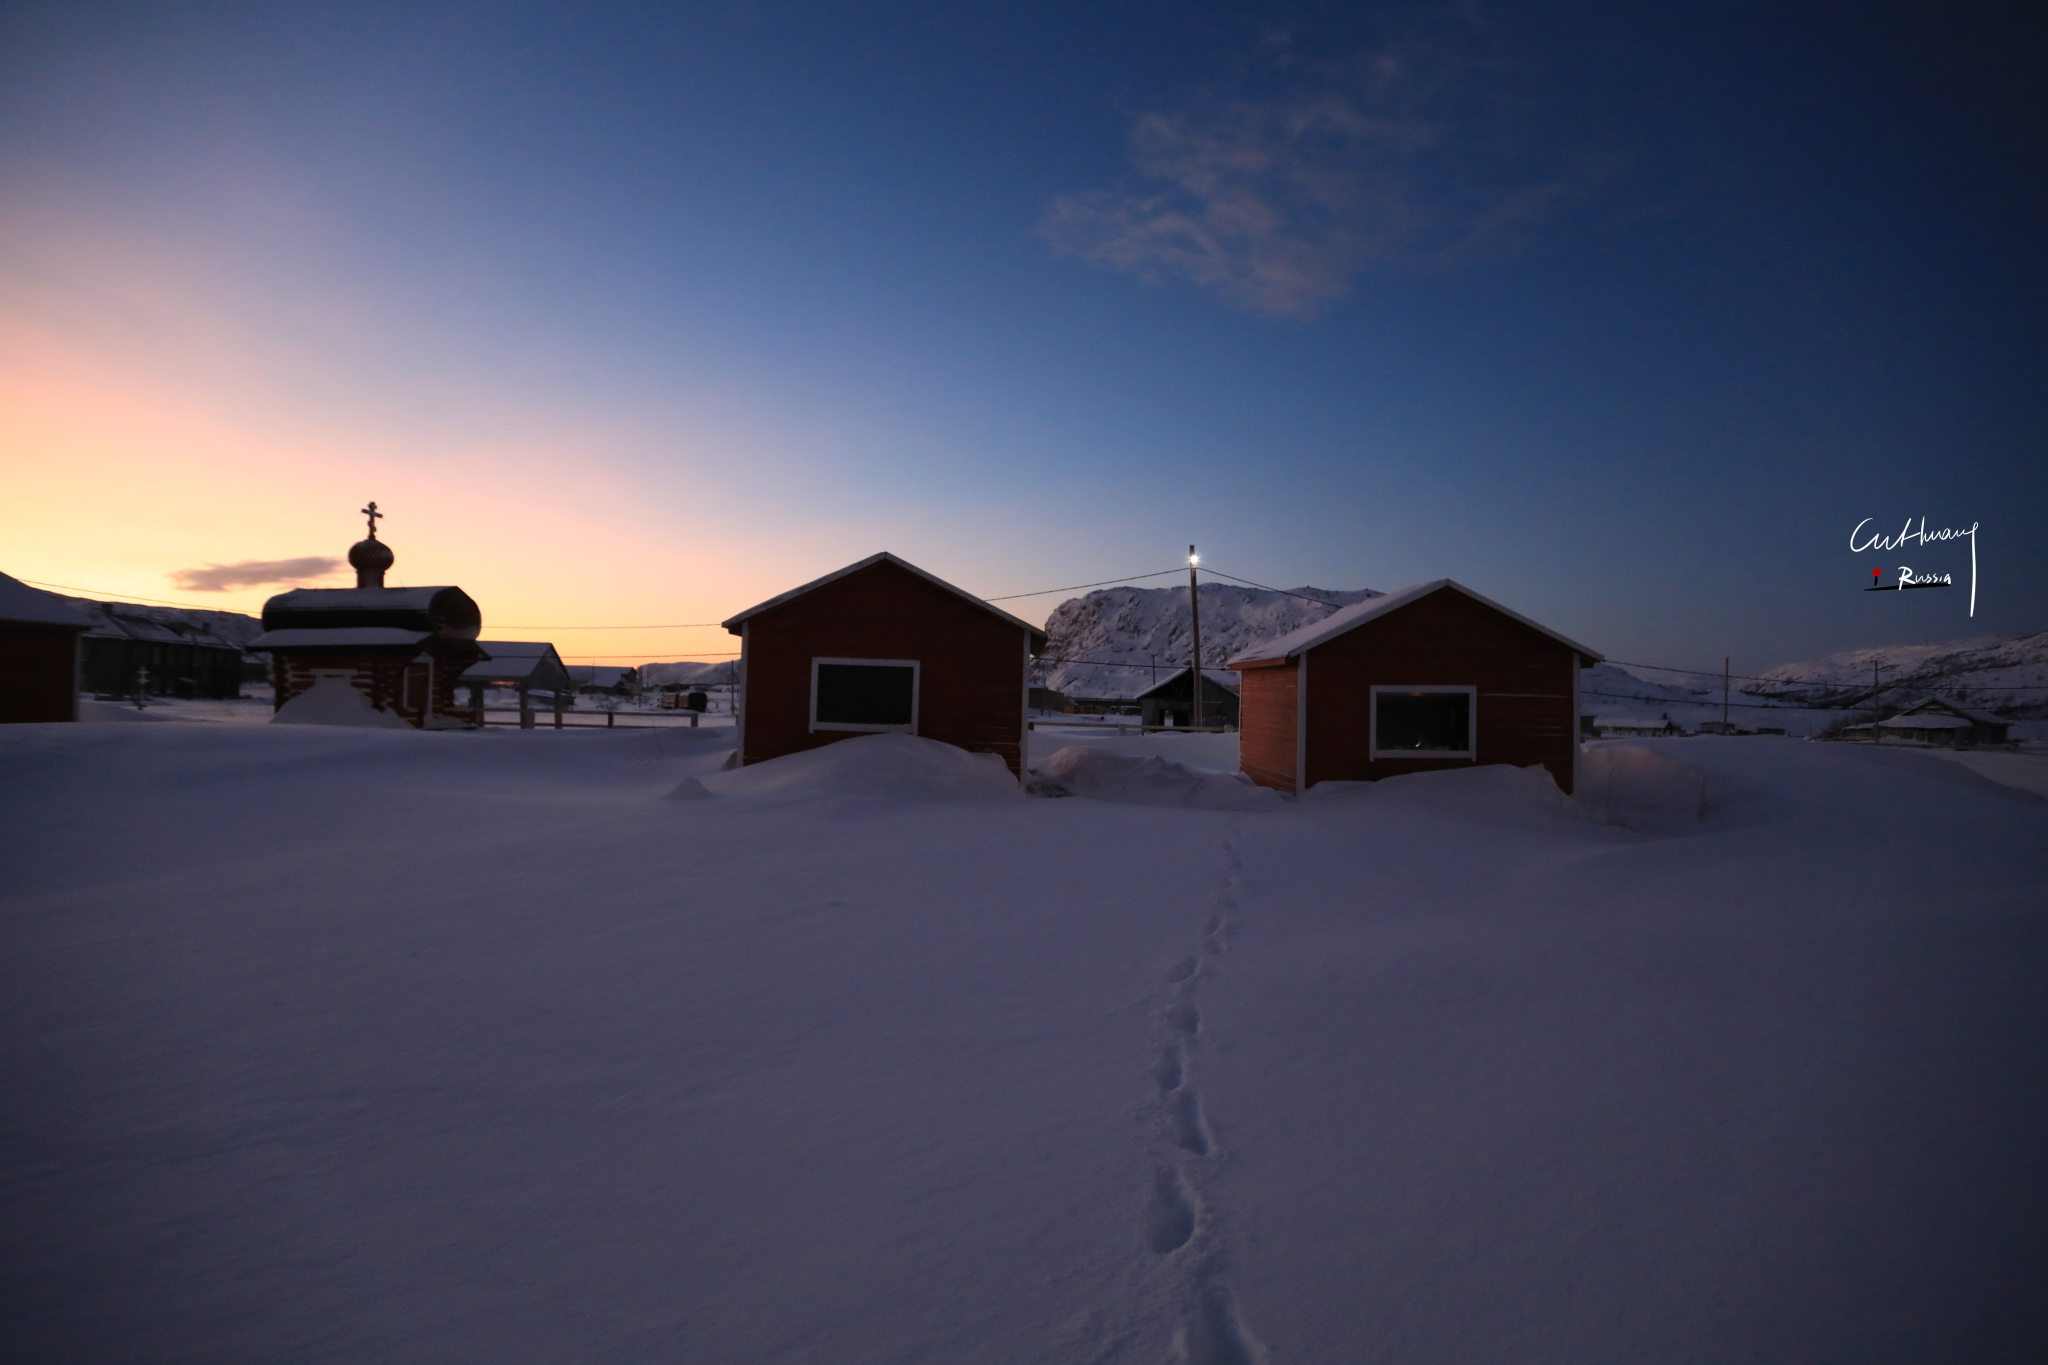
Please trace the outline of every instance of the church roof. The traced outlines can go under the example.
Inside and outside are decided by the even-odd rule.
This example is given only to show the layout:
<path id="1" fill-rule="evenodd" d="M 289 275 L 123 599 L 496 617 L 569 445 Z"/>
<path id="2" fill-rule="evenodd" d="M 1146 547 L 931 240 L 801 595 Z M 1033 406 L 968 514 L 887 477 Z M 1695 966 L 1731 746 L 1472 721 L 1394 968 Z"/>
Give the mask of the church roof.
<path id="1" fill-rule="evenodd" d="M 247 646 L 250 651 L 313 648 L 345 648 L 418 646 L 434 636 L 434 631 L 421 631 L 385 626 L 357 626 L 359 627 L 295 628 L 266 631 Z"/>

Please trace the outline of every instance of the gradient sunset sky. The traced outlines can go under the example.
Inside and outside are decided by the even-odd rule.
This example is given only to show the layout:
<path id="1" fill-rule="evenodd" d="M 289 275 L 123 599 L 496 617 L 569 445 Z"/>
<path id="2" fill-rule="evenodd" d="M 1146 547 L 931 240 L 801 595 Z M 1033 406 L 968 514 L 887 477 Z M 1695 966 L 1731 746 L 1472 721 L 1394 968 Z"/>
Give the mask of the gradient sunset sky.
<path id="1" fill-rule="evenodd" d="M 735 647 L 720 630 L 552 632 L 553 627 L 710 622 L 881 548 L 988 596 L 1170 569 L 1196 541 L 1208 565 L 1267 584 L 1390 588 L 1447 575 L 1618 658 L 1742 671 L 1854 646 L 2048 628 L 2048 90 L 2038 6 L 1722 5 L 658 4 L 66 4 L 0 7 L 0 570 L 27 580 L 256 612 L 278 582 L 205 590 L 241 565 L 343 555 L 377 499 L 400 583 L 460 583 L 484 608 L 486 636 L 550 638 L 568 655 L 708 659 Z M 1854 555 L 1849 534 L 1860 520 L 1980 528 L 1977 617 L 1967 616 L 1968 543 Z M 1865 595 L 1874 566 L 1953 572 L 1958 590 Z M 1041 620 L 1060 593 L 1005 605 Z"/>

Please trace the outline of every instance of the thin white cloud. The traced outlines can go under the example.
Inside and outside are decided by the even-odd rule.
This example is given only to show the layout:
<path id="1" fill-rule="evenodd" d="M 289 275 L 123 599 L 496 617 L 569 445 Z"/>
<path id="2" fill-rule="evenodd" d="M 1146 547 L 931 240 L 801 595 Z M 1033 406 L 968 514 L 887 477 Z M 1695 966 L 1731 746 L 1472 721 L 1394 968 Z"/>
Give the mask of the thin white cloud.
<path id="1" fill-rule="evenodd" d="M 1530 227 L 1554 212 L 1584 175 L 1535 175 L 1500 150 L 1505 143 L 1492 102 L 1473 93 L 1475 66 L 1439 49 L 1416 46 L 1318 74 L 1315 88 L 1264 99 L 1232 101 L 1194 112 L 1147 114 L 1136 120 L 1131 142 L 1137 188 L 1064 195 L 1047 211 L 1040 229 L 1056 250 L 1147 279 L 1184 278 L 1252 311 L 1278 317 L 1311 318 L 1344 294 L 1361 271 L 1381 262 L 1445 263 L 1514 251 Z"/>
<path id="2" fill-rule="evenodd" d="M 208 592 L 224 592 L 239 588 L 295 583 L 326 576 L 343 568 L 342 561 L 329 557 L 304 557 L 279 561 L 248 561 L 225 565 L 218 564 L 179 571 L 171 575 L 174 585 L 182 591 Z"/>

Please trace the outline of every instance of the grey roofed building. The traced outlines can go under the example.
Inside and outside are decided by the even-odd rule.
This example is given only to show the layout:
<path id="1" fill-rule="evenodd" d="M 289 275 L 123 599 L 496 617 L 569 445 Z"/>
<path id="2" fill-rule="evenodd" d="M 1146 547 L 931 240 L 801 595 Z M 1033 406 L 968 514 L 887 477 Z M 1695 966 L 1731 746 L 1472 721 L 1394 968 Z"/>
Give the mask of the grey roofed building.
<path id="1" fill-rule="evenodd" d="M 1877 724 L 1877 728 L 1889 736 L 1947 747 L 1972 747 L 1979 744 L 2002 744 L 2006 742 L 2010 723 L 1983 711 L 1930 697 Z M 1865 725 L 1851 729 L 1869 729 Z"/>
<path id="2" fill-rule="evenodd" d="M 239 695 L 247 672 L 243 648 L 203 625 L 144 607 L 98 602 L 80 605 L 92 624 L 81 639 L 81 689 L 107 696 L 129 697 L 141 690 L 151 695 L 230 700 Z"/>
<path id="3" fill-rule="evenodd" d="M 573 691 L 576 685 L 573 676 L 550 642 L 478 641 L 491 658 L 473 664 L 459 676 L 458 683 L 474 686 L 502 685 L 552 693 Z"/>

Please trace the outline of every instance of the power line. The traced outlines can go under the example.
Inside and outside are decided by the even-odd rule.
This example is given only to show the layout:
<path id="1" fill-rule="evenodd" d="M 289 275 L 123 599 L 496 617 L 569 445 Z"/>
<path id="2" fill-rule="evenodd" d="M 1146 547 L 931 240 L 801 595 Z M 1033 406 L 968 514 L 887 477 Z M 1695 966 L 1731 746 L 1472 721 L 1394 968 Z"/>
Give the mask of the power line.
<path id="1" fill-rule="evenodd" d="M 1582 692 L 1581 696 L 1657 703 L 1662 705 L 1697 706 L 1719 707 L 1721 703 L 1708 700 L 1697 701 L 1644 695 Z M 1735 702 L 1731 700 L 1726 704 L 1735 707 L 1746 707 L 1787 711 L 1848 711 L 1862 708 L 1831 707 L 1762 702 Z"/>
<path id="2" fill-rule="evenodd" d="M 1075 585 L 1031 592 L 984 598 L 980 600 L 990 602 L 1016 599 L 1118 584 L 1178 573 L 1182 570 L 1178 567 L 1175 569 L 1082 585 Z"/>
<path id="3" fill-rule="evenodd" d="M 43 588 L 56 588 L 86 594 L 92 599 L 129 602 L 176 607 L 193 610 L 237 614 L 226 608 L 148 598 L 69 585 L 49 583 L 36 580 L 19 580 Z"/>
<path id="4" fill-rule="evenodd" d="M 638 630 L 661 629 L 704 628 L 723 626 L 722 622 L 707 623 L 686 623 L 646 625 L 621 625 L 587 626 L 521 624 L 510 623 L 492 626 L 493 629 L 546 630 Z"/>
<path id="5" fill-rule="evenodd" d="M 1326 606 L 1337 607 L 1343 605 L 1325 599 L 1287 590 L 1274 588 L 1208 568 L 1204 568 L 1199 571 L 1209 573 L 1213 576 L 1223 578 L 1258 589 L 1313 602 Z M 1335 594 L 1346 590 L 1327 590 Z M 1385 594 L 1373 592 L 1372 596 L 1384 596 Z"/>

